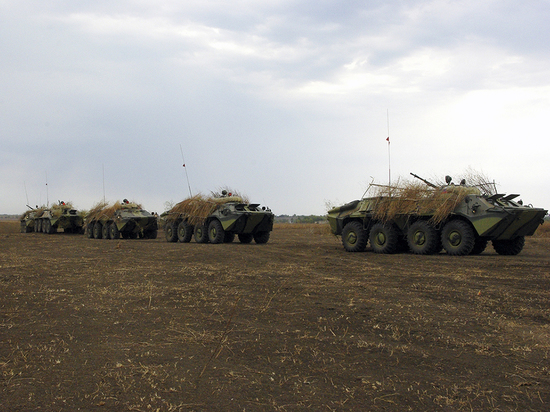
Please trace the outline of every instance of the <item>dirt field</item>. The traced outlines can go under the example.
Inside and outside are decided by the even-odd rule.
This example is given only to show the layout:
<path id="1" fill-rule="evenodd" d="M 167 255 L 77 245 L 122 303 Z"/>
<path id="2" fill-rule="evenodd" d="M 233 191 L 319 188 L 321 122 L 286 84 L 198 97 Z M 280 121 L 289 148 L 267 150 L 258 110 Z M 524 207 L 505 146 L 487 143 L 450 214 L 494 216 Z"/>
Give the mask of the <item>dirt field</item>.
<path id="1" fill-rule="evenodd" d="M 355 254 L 345 252 L 339 240 L 327 232 L 326 226 L 277 225 L 267 245 L 220 244 L 214 245 L 166 243 L 161 231 L 157 240 L 92 240 L 80 235 L 13 234 L 18 224 L 0 223 L 0 364 L 1 378 L 0 409 L 4 411 L 308 411 L 550 411 L 550 237 L 530 237 L 522 254 L 513 257 L 496 255 L 490 246 L 482 255 L 461 257 L 435 256 Z"/>

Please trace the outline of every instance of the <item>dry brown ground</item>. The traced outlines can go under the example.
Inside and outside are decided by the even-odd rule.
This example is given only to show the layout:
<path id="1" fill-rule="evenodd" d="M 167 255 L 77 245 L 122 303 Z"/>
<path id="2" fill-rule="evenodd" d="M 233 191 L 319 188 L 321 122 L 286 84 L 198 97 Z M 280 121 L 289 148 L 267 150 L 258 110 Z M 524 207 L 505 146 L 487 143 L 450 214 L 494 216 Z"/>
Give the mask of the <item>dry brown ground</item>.
<path id="1" fill-rule="evenodd" d="M 267 245 L 228 244 L 212 245 L 166 243 L 161 233 L 157 240 L 94 240 L 78 235 L 11 234 L 18 224 L 0 223 L 0 409 L 10 411 L 184 411 L 223 410 L 248 411 L 353 410 L 392 411 L 549 411 L 550 403 L 550 237 L 529 238 L 521 255 L 513 257 L 495 255 L 491 247 L 480 256 L 450 257 L 443 254 L 435 256 L 356 254 L 345 252 L 339 240 L 327 233 L 325 226 L 277 225 Z"/>

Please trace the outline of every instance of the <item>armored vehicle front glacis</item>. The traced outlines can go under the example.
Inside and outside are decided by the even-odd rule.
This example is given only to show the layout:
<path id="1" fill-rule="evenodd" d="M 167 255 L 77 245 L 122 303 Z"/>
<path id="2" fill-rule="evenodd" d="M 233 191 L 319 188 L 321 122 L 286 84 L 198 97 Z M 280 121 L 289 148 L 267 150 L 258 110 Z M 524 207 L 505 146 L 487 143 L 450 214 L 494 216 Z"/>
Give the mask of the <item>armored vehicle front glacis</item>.
<path id="1" fill-rule="evenodd" d="M 125 198 L 122 203 L 117 202 L 110 206 L 106 203 L 100 203 L 87 213 L 85 220 L 87 238 L 104 239 L 118 239 L 121 237 L 125 239 L 134 239 L 138 238 L 149 239 L 156 239 L 158 230 L 157 217 L 147 211 L 142 209 L 141 205 L 127 201 Z"/>
<path id="2" fill-rule="evenodd" d="M 38 207 L 25 212 L 20 219 L 22 233 L 39 232 L 50 234 L 56 233 L 58 229 L 63 229 L 63 233 L 84 233 L 83 226 L 83 214 L 74 208 L 70 202 L 59 201 L 58 204 L 50 207 Z"/>
<path id="3" fill-rule="evenodd" d="M 393 253 L 409 249 L 412 253 L 424 255 L 438 253 L 443 249 L 450 255 L 481 254 L 490 240 L 497 253 L 503 255 L 517 255 L 523 248 L 526 236 L 532 235 L 545 217 L 547 210 L 526 206 L 520 201 L 514 201 L 519 195 L 513 194 L 505 195 L 489 189 L 489 185 L 466 186 L 464 179 L 460 185 L 451 184 L 451 177 L 446 177 L 447 184 L 439 187 L 421 178 L 429 187 L 411 183 L 396 187 L 372 185 L 380 188 L 378 195 L 364 198 L 330 210 L 327 217 L 333 234 L 341 235 L 344 248 L 350 252 L 364 251 L 369 241 L 373 251 L 377 253 Z"/>
<path id="4" fill-rule="evenodd" d="M 179 203 L 169 210 L 161 215 L 161 224 L 164 228 L 166 239 L 170 242 L 189 242 L 193 237 L 197 243 L 228 243 L 233 241 L 236 235 L 241 243 L 249 243 L 253 240 L 260 245 L 268 242 L 273 226 L 274 216 L 270 209 L 246 202 L 239 196 L 234 196 L 224 190 L 220 196 L 205 197 L 201 195 L 194 196 Z"/>

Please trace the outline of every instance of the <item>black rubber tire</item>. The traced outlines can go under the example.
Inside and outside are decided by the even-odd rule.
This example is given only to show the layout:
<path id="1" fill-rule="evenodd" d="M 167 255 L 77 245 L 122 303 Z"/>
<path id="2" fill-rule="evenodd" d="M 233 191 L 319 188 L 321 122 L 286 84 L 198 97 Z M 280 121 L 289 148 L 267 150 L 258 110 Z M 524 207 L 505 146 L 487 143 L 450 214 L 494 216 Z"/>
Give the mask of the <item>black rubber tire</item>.
<path id="1" fill-rule="evenodd" d="M 168 242 L 177 242 L 178 238 L 175 222 L 167 222 L 164 228 L 165 236 L 165 237 Z"/>
<path id="2" fill-rule="evenodd" d="M 218 244 L 223 243 L 225 235 L 225 232 L 222 225 L 220 221 L 216 219 L 214 219 L 209 223 L 208 228 L 208 238 L 211 244 Z"/>
<path id="3" fill-rule="evenodd" d="M 44 233 L 48 234 L 52 234 L 57 232 L 57 228 L 53 227 L 50 220 L 48 219 L 47 218 L 44 222 L 43 229 Z"/>
<path id="4" fill-rule="evenodd" d="M 265 244 L 269 241 L 270 235 L 270 231 L 262 231 L 253 234 L 253 237 L 256 244 Z"/>
<path id="5" fill-rule="evenodd" d="M 120 239 L 121 235 L 119 230 L 118 229 L 118 228 L 114 222 L 112 222 L 109 226 L 109 235 L 111 239 L 115 240 Z"/>
<path id="6" fill-rule="evenodd" d="M 94 222 L 92 222 L 86 225 L 86 236 L 91 239 L 94 237 L 93 230 L 94 226 Z"/>
<path id="7" fill-rule="evenodd" d="M 111 223 L 107 222 L 103 225 L 102 230 L 102 238 L 107 240 L 111 239 L 110 234 L 110 227 Z"/>
<path id="8" fill-rule="evenodd" d="M 372 226 L 369 237 L 370 244 L 373 251 L 380 254 L 392 254 L 396 252 L 398 248 L 399 238 L 399 234 L 396 228 L 391 224 L 376 223 Z"/>
<path id="9" fill-rule="evenodd" d="M 38 220 L 35 220 L 34 228 L 34 232 L 38 232 L 37 233 L 42 231 L 41 226 L 42 228 L 41 224 L 41 220 L 40 219 L 36 219 Z"/>
<path id="10" fill-rule="evenodd" d="M 102 226 L 101 222 L 97 221 L 95 223 L 94 221 L 93 232 L 93 237 L 96 239 L 102 239 Z"/>
<path id="11" fill-rule="evenodd" d="M 436 229 L 428 222 L 423 220 L 419 220 L 412 224 L 407 232 L 407 239 L 408 247 L 412 253 L 420 255 L 429 255 L 438 253 L 440 249 L 440 235 Z"/>
<path id="12" fill-rule="evenodd" d="M 225 232 L 224 243 L 232 243 L 234 241 L 235 237 L 235 233 L 233 232 Z"/>
<path id="13" fill-rule="evenodd" d="M 190 242 L 193 236 L 193 226 L 186 221 L 182 221 L 178 224 L 177 231 L 177 237 L 179 242 L 186 243 Z"/>
<path id="14" fill-rule="evenodd" d="M 362 223 L 356 221 L 352 221 L 347 223 L 344 227 L 342 231 L 342 243 L 346 251 L 351 252 L 363 252 L 366 248 L 368 241 L 368 233 L 363 227 Z"/>
<path id="15" fill-rule="evenodd" d="M 251 242 L 253 239 L 253 235 L 250 233 L 246 233 L 242 234 L 238 234 L 238 238 L 241 243 L 246 244 L 251 243 Z"/>
<path id="16" fill-rule="evenodd" d="M 143 232 L 143 239 L 156 239 L 158 235 L 158 230 L 156 229 L 148 229 Z"/>
<path id="17" fill-rule="evenodd" d="M 208 243 L 208 230 L 204 225 L 200 225 L 200 226 L 195 227 L 194 234 L 194 238 L 196 243 Z"/>
<path id="18" fill-rule="evenodd" d="M 441 235 L 441 242 L 447 254 L 454 256 L 462 256 L 470 254 L 474 247 L 476 236 L 473 228 L 466 222 L 457 219 L 449 221 L 443 228 Z"/>
<path id="19" fill-rule="evenodd" d="M 470 255 L 478 255 L 482 253 L 486 249 L 488 242 L 489 241 L 485 238 L 477 237 L 474 243 L 474 247 L 470 253 Z"/>
<path id="20" fill-rule="evenodd" d="M 507 240 L 493 240 L 492 243 L 493 247 L 498 254 L 503 255 L 515 255 L 519 254 L 522 250 L 524 246 L 525 242 L 525 236 L 520 236 L 513 239 Z"/>

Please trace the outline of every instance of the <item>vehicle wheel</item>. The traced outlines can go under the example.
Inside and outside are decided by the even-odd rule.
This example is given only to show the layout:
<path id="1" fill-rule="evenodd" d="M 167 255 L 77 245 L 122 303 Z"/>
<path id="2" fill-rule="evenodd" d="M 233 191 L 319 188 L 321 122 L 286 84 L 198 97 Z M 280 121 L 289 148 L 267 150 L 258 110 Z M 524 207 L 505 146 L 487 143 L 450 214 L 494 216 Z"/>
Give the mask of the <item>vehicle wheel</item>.
<path id="1" fill-rule="evenodd" d="M 371 229 L 369 238 L 371 247 L 375 253 L 386 254 L 391 254 L 396 252 L 398 247 L 399 237 L 398 231 L 393 225 L 389 224 L 375 223 Z"/>
<path id="2" fill-rule="evenodd" d="M 478 237 L 475 240 L 473 249 L 470 253 L 470 255 L 478 255 L 482 253 L 486 248 L 488 241 L 486 238 L 482 238 Z"/>
<path id="3" fill-rule="evenodd" d="M 493 247 L 498 254 L 503 255 L 515 255 L 519 254 L 522 250 L 524 246 L 525 242 L 525 236 L 520 236 L 513 239 L 507 240 L 492 240 Z"/>
<path id="4" fill-rule="evenodd" d="M 368 242 L 368 233 L 363 227 L 362 223 L 355 221 L 351 221 L 345 225 L 342 231 L 342 243 L 346 251 L 351 252 L 363 252 L 365 249 Z"/>
<path id="5" fill-rule="evenodd" d="M 47 233 L 48 226 L 47 222 L 49 222 L 48 220 L 44 219 L 42 222 L 42 233 Z"/>
<path id="6" fill-rule="evenodd" d="M 186 243 L 190 242 L 192 238 L 193 234 L 193 226 L 186 221 L 181 221 L 178 226 L 177 229 L 177 237 L 179 241 L 179 242 Z"/>
<path id="7" fill-rule="evenodd" d="M 407 240 L 408 246 L 412 253 L 420 255 L 426 255 L 438 253 L 440 249 L 440 236 L 437 230 L 429 223 L 423 220 L 419 220 L 411 225 L 407 233 Z"/>
<path id="8" fill-rule="evenodd" d="M 262 231 L 254 234 L 253 235 L 254 240 L 256 244 L 264 244 L 268 242 L 270 237 L 270 232 L 268 231 Z"/>
<path id="9" fill-rule="evenodd" d="M 235 237 L 235 233 L 233 232 L 225 232 L 224 241 L 224 243 L 231 243 L 233 242 Z"/>
<path id="10" fill-rule="evenodd" d="M 52 234 L 56 232 L 56 228 L 52 227 L 51 221 L 48 219 L 47 218 L 44 222 L 43 227 L 43 232 L 47 234 Z"/>
<path id="11" fill-rule="evenodd" d="M 195 242 L 200 243 L 208 243 L 208 232 L 207 228 L 203 225 L 202 225 L 195 227 L 194 236 Z"/>
<path id="12" fill-rule="evenodd" d="M 473 250 L 475 242 L 475 233 L 471 226 L 467 223 L 461 220 L 451 220 L 442 228 L 441 240 L 443 247 L 449 255 L 457 256 L 468 255 Z"/>
<path id="13" fill-rule="evenodd" d="M 107 222 L 103 225 L 102 230 L 102 238 L 105 239 L 111 239 L 110 234 L 110 223 Z"/>
<path id="14" fill-rule="evenodd" d="M 101 239 L 102 237 L 102 226 L 101 222 L 97 221 L 94 223 L 93 230 L 93 237 L 96 239 Z"/>
<path id="15" fill-rule="evenodd" d="M 176 229 L 175 228 L 175 222 L 167 222 L 164 228 L 165 236 L 166 240 L 169 242 L 177 242 L 178 238 Z"/>
<path id="16" fill-rule="evenodd" d="M 134 232 L 127 232 L 127 234 L 126 234 L 128 239 L 137 239 L 138 237 L 138 233 Z"/>
<path id="17" fill-rule="evenodd" d="M 86 226 L 86 234 L 88 238 L 93 238 L 94 236 L 93 227 L 94 229 L 94 223 L 92 222 Z"/>
<path id="18" fill-rule="evenodd" d="M 120 239 L 120 232 L 118 229 L 118 228 L 114 222 L 109 225 L 109 235 L 112 240 Z"/>
<path id="19" fill-rule="evenodd" d="M 223 242 L 225 235 L 221 222 L 215 219 L 209 223 L 208 230 L 208 238 L 210 242 L 210 243 L 215 244 L 223 243 Z"/>
<path id="20" fill-rule="evenodd" d="M 246 244 L 251 243 L 253 236 L 251 233 L 246 233 L 242 234 L 238 234 L 238 238 L 241 243 Z"/>
<path id="21" fill-rule="evenodd" d="M 150 230 L 144 231 L 143 236 L 144 239 L 156 239 L 158 235 L 158 233 L 157 229 L 148 229 Z"/>
<path id="22" fill-rule="evenodd" d="M 41 220 L 36 220 L 35 222 L 34 231 L 37 232 L 41 232 L 42 230 L 42 224 Z"/>

